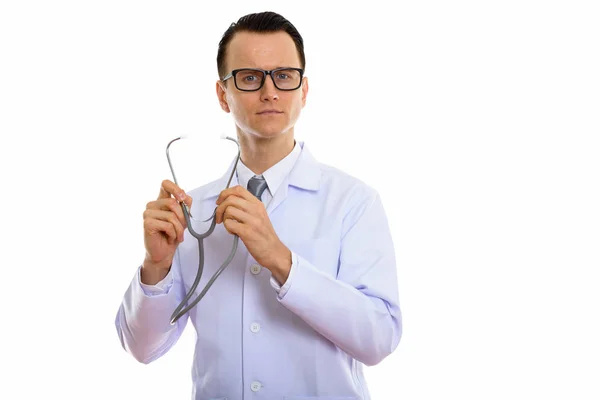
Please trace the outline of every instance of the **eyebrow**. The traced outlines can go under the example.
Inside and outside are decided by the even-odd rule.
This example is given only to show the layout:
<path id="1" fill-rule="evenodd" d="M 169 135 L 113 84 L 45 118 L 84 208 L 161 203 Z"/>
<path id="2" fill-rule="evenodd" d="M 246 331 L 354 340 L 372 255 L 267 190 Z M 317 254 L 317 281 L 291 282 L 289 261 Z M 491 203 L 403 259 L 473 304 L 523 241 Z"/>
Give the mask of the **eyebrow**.
<path id="1" fill-rule="evenodd" d="M 279 66 L 272 68 L 268 69 L 266 68 L 262 68 L 257 66 L 251 67 L 247 66 L 235 68 L 232 68 L 232 70 L 247 69 L 257 69 L 269 71 L 270 70 L 274 70 L 282 68 L 297 68 L 301 69 L 303 68 L 299 66 L 297 67 L 289 65 L 285 65 L 283 66 Z"/>

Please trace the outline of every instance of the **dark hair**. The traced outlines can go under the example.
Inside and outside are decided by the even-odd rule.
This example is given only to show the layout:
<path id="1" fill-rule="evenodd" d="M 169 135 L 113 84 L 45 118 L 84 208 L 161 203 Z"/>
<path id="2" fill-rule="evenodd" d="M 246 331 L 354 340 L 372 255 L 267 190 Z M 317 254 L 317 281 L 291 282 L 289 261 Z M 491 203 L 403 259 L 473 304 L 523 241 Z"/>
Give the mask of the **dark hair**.
<path id="1" fill-rule="evenodd" d="M 219 43 L 217 58 L 217 65 L 219 78 L 223 78 L 227 72 L 224 70 L 225 66 L 226 49 L 228 44 L 236 33 L 245 31 L 250 32 L 267 33 L 283 31 L 289 34 L 294 42 L 299 56 L 302 70 L 305 68 L 305 59 L 303 39 L 300 34 L 290 21 L 278 14 L 273 12 L 263 12 L 245 15 L 236 22 L 232 23 L 223 35 Z"/>

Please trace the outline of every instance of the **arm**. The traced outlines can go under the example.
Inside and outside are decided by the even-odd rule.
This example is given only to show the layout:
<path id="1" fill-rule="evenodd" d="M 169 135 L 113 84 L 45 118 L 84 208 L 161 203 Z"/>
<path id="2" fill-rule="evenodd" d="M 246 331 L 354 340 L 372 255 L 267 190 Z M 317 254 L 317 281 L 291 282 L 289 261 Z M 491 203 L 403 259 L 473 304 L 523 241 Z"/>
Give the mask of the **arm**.
<path id="1" fill-rule="evenodd" d="M 124 296 L 115 321 L 118 334 L 123 348 L 142 363 L 148 363 L 158 358 L 168 351 L 177 341 L 184 329 L 189 315 L 185 315 L 172 326 L 170 322 L 172 313 L 185 296 L 180 270 L 178 246 L 184 239 L 184 230 L 187 226 L 180 204 L 175 198 L 191 207 L 192 198 L 171 181 L 166 180 L 162 182 L 158 198 L 154 201 L 148 203 L 144 212 L 144 240 L 146 254 L 143 265 L 138 269 Z"/>
<path id="2" fill-rule="evenodd" d="M 378 194 L 372 191 L 371 196 L 356 207 L 346 216 L 341 244 L 337 278 L 325 273 L 292 250 L 295 264 L 284 292 L 278 298 L 283 305 L 298 315 L 314 329 L 347 353 L 366 365 L 375 365 L 392 353 L 399 343 L 402 331 L 401 314 L 399 306 L 396 265 L 393 244 L 384 210 Z"/>
<path id="3" fill-rule="evenodd" d="M 116 317 L 115 323 L 119 338 L 124 349 L 140 362 L 147 364 L 162 356 L 175 344 L 181 335 L 187 323 L 188 315 L 184 315 L 172 327 L 170 323 L 171 315 L 184 296 L 184 292 L 179 271 L 177 252 L 171 269 L 164 279 L 155 285 L 147 285 L 143 284 L 140 277 L 141 273 L 141 267 L 136 270 L 136 274 L 126 292 Z"/>

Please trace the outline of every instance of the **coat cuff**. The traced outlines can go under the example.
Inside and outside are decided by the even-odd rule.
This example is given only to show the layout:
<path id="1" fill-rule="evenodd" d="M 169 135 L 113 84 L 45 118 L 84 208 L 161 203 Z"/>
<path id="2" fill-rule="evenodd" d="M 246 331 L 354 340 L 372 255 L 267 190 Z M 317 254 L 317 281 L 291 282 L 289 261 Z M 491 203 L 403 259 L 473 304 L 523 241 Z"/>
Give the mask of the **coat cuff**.
<path id="1" fill-rule="evenodd" d="M 163 280 L 159 281 L 156 285 L 149 285 L 142 283 L 141 278 L 141 265 L 137 272 L 137 280 L 144 294 L 149 297 L 160 295 L 166 295 L 169 291 L 172 286 L 173 282 L 172 267 L 168 273 Z"/>
<path id="2" fill-rule="evenodd" d="M 280 285 L 272 275 L 270 281 L 271 286 L 275 289 L 279 299 L 283 299 L 283 298 L 289 289 L 293 280 L 293 276 L 298 264 L 298 256 L 291 250 L 292 259 L 292 263 L 290 271 L 287 279 L 283 286 Z"/>

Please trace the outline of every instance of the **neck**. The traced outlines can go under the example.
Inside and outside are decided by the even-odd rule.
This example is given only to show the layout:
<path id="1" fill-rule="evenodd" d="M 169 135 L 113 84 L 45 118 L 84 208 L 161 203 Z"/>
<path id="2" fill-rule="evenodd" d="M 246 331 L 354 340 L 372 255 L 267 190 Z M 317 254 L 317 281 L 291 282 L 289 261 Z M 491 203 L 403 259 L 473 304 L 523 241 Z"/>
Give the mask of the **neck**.
<path id="1" fill-rule="evenodd" d="M 295 143 L 293 129 L 274 137 L 264 138 L 254 135 L 241 132 L 238 127 L 238 138 L 240 145 L 241 155 L 240 153 L 241 160 L 254 174 L 260 175 L 283 159 L 293 150 Z"/>

